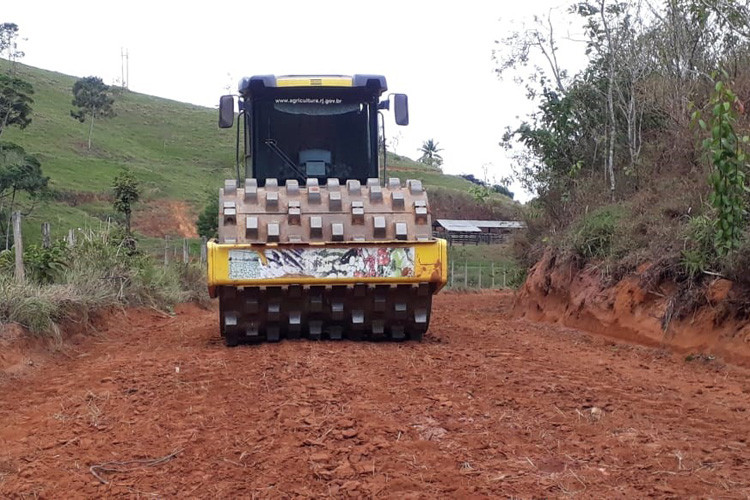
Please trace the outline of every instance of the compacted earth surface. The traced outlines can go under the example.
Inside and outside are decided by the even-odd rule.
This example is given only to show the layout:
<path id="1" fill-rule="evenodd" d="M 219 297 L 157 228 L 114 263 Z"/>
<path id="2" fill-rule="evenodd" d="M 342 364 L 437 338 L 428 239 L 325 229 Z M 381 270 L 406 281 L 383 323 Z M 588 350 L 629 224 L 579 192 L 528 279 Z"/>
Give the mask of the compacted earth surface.
<path id="1" fill-rule="evenodd" d="M 41 355 L 30 347 L 26 360 L 0 373 L 0 497 L 312 497 L 329 496 L 416 498 L 454 497 L 587 498 L 750 498 L 750 370 L 698 353 L 688 358 L 665 350 L 632 345 L 562 327 L 510 319 L 514 296 L 508 293 L 444 294 L 436 296 L 430 332 L 422 343 L 375 343 L 291 341 L 227 349 L 217 334 L 217 309 L 182 305 L 172 317 L 149 309 L 109 313 L 96 332 L 72 337 L 56 351 Z"/>

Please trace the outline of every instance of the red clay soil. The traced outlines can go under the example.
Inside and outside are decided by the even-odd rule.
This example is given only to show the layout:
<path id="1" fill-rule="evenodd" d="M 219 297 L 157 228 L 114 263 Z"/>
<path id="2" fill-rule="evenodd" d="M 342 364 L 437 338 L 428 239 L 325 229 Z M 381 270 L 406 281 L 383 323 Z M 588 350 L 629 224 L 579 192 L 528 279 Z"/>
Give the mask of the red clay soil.
<path id="1" fill-rule="evenodd" d="M 514 296 L 500 293 L 442 294 L 436 297 L 431 330 L 423 343 L 286 342 L 226 349 L 217 334 L 217 312 L 184 305 L 174 317 L 144 310 L 111 314 L 106 330 L 69 342 L 65 349 L 23 373 L 6 374 L 0 385 L 0 496 L 52 498 L 149 495 L 214 498 L 235 497 L 379 497 L 402 498 L 477 497 L 687 498 L 749 498 L 750 490 L 750 370 L 706 358 L 690 362 L 666 351 L 630 345 L 563 327 L 509 319 Z"/>
<path id="2" fill-rule="evenodd" d="M 154 237 L 177 236 L 175 237 L 193 238 L 197 237 L 195 222 L 197 218 L 193 210 L 185 201 L 161 199 L 156 199 L 140 203 L 133 215 L 133 226 L 134 230 L 144 235 Z"/>
<path id="3" fill-rule="evenodd" d="M 733 363 L 750 367 L 750 319 L 736 319 L 736 306 L 746 307 L 747 299 L 742 297 L 731 281 L 718 278 L 702 292 L 704 296 L 703 304 L 685 318 L 676 318 L 674 312 L 682 306 L 676 286 L 667 280 L 649 289 L 644 288 L 642 281 L 649 271 L 648 266 L 610 286 L 603 284 L 600 270 L 594 267 L 579 268 L 571 261 L 560 261 L 553 252 L 547 252 L 533 268 L 518 295 L 514 310 L 515 317 L 537 321 L 546 321 L 656 347 L 666 347 L 684 354 L 704 354 L 717 355 Z"/>

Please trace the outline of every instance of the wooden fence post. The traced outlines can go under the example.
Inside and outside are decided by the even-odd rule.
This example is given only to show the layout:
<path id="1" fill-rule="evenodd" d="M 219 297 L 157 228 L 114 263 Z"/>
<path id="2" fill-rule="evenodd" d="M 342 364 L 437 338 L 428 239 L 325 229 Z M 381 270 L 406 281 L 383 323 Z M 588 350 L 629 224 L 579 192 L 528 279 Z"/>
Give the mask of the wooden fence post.
<path id="1" fill-rule="evenodd" d="M 23 258 L 23 246 L 21 228 L 21 213 L 17 211 L 12 214 L 15 258 L 15 279 L 19 284 L 23 284 L 25 280 L 25 274 Z"/>
<path id="2" fill-rule="evenodd" d="M 164 236 L 164 264 L 165 268 L 167 266 L 169 261 L 168 256 L 168 236 Z"/>
<path id="3" fill-rule="evenodd" d="M 478 289 L 482 290 L 482 266 L 483 265 L 479 264 L 479 268 L 478 285 Z"/>
<path id="4" fill-rule="evenodd" d="M 494 260 L 491 264 L 491 288 L 494 289 L 495 287 L 495 277 Z"/>
<path id="5" fill-rule="evenodd" d="M 183 238 L 183 263 L 187 264 L 189 261 L 189 251 L 188 242 L 187 238 Z"/>
<path id="6" fill-rule="evenodd" d="M 506 281 L 507 273 L 507 268 L 504 264 L 503 269 L 503 288 L 507 288 L 507 279 Z"/>
<path id="7" fill-rule="evenodd" d="M 454 284 L 454 274 L 455 276 L 454 268 L 455 260 L 452 259 L 451 261 L 450 278 L 450 288 L 453 288 Z"/>
<path id="8" fill-rule="evenodd" d="M 464 272 L 464 288 L 468 288 L 468 261 L 465 261 Z"/>
<path id="9" fill-rule="evenodd" d="M 50 228 L 50 224 L 47 222 L 43 222 L 41 226 L 42 236 L 42 242 L 43 248 L 51 248 Z"/>
<path id="10" fill-rule="evenodd" d="M 73 247 L 75 247 L 76 243 L 76 238 L 74 229 L 69 229 L 67 239 L 68 246 Z"/>
<path id="11" fill-rule="evenodd" d="M 200 262 L 201 264 L 205 264 L 207 260 L 207 238 L 208 237 L 204 236 L 201 239 L 201 245 Z"/>

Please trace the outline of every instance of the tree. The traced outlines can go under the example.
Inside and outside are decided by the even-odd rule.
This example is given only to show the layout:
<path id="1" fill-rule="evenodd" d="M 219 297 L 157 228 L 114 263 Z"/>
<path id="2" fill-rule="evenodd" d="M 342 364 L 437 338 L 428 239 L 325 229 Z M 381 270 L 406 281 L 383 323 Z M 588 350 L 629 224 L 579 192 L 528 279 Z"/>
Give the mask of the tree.
<path id="1" fill-rule="evenodd" d="M 439 167 L 443 163 L 443 159 L 439 153 L 444 150 L 438 147 L 438 142 L 432 139 L 428 139 L 427 141 L 423 142 L 422 146 L 417 150 L 423 154 L 418 161 L 431 166 Z"/>
<path id="2" fill-rule="evenodd" d="M 31 105 L 34 100 L 30 97 L 34 92 L 31 84 L 21 79 L 5 75 L 0 75 L 0 136 L 7 126 L 15 125 L 22 129 L 29 125 L 31 121 L 30 115 L 32 111 Z"/>
<path id="3" fill-rule="evenodd" d="M 537 15 L 533 15 L 533 24 L 529 27 L 525 26 L 522 30 L 513 32 L 502 40 L 494 42 L 502 49 L 493 50 L 493 58 L 499 65 L 496 69 L 496 73 L 501 79 L 506 72 L 527 66 L 532 52 L 537 52 L 541 54 L 546 62 L 554 80 L 556 89 L 561 95 L 566 93 L 568 74 L 560 65 L 557 56 L 559 49 L 555 36 L 554 26 L 552 20 L 552 9 L 550 9 L 545 18 Z M 534 81 L 539 80 L 545 81 L 544 71 L 536 65 L 535 70 L 530 79 Z M 533 89 L 527 88 L 533 94 Z"/>
<path id="4" fill-rule="evenodd" d="M 18 50 L 17 44 L 18 32 L 18 26 L 14 23 L 2 23 L 0 26 L 0 54 L 5 54 L 6 58 L 11 62 L 9 74 L 14 74 L 16 60 L 23 57 L 25 55 L 22 51 Z"/>
<path id="5" fill-rule="evenodd" d="M 91 150 L 91 139 L 95 118 L 110 118 L 116 115 L 113 109 L 114 99 L 110 93 L 110 89 L 99 77 L 89 76 L 78 80 L 74 85 L 72 91 L 74 98 L 71 103 L 78 108 L 78 111 L 71 111 L 71 116 L 83 123 L 88 117 L 90 120 L 90 125 L 88 137 L 88 149 Z"/>
<path id="6" fill-rule="evenodd" d="M 218 237 L 219 200 L 218 195 L 218 190 L 213 190 L 208 193 L 207 202 L 202 213 L 199 216 L 196 223 L 198 234 L 209 239 Z"/>
<path id="7" fill-rule="evenodd" d="M 4 248 L 9 249 L 9 241 L 11 218 L 16 202 L 16 195 L 20 192 L 26 192 L 33 200 L 46 190 L 49 178 L 43 176 L 40 163 L 37 158 L 26 153 L 22 147 L 12 143 L 0 143 L 0 213 L 8 201 L 8 216 L 5 228 L 6 243 Z"/>
<path id="8" fill-rule="evenodd" d="M 114 199 L 113 206 L 116 211 L 124 215 L 127 234 L 131 235 L 131 217 L 133 205 L 137 202 L 140 196 L 140 188 L 138 180 L 135 177 L 128 169 L 124 169 L 114 178 L 113 189 Z"/>

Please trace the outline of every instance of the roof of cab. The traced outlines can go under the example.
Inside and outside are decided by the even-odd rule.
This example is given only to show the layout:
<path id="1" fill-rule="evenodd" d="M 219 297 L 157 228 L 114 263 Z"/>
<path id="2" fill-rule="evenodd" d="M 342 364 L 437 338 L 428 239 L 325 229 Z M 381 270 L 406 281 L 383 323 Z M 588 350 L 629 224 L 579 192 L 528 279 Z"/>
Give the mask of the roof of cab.
<path id="1" fill-rule="evenodd" d="M 379 95 L 387 90 L 387 85 L 385 77 L 381 75 L 370 75 L 356 74 L 351 76 L 343 75 L 259 75 L 243 78 L 239 85 L 239 93 L 245 97 L 268 88 L 295 87 L 345 87 L 370 89 Z"/>

